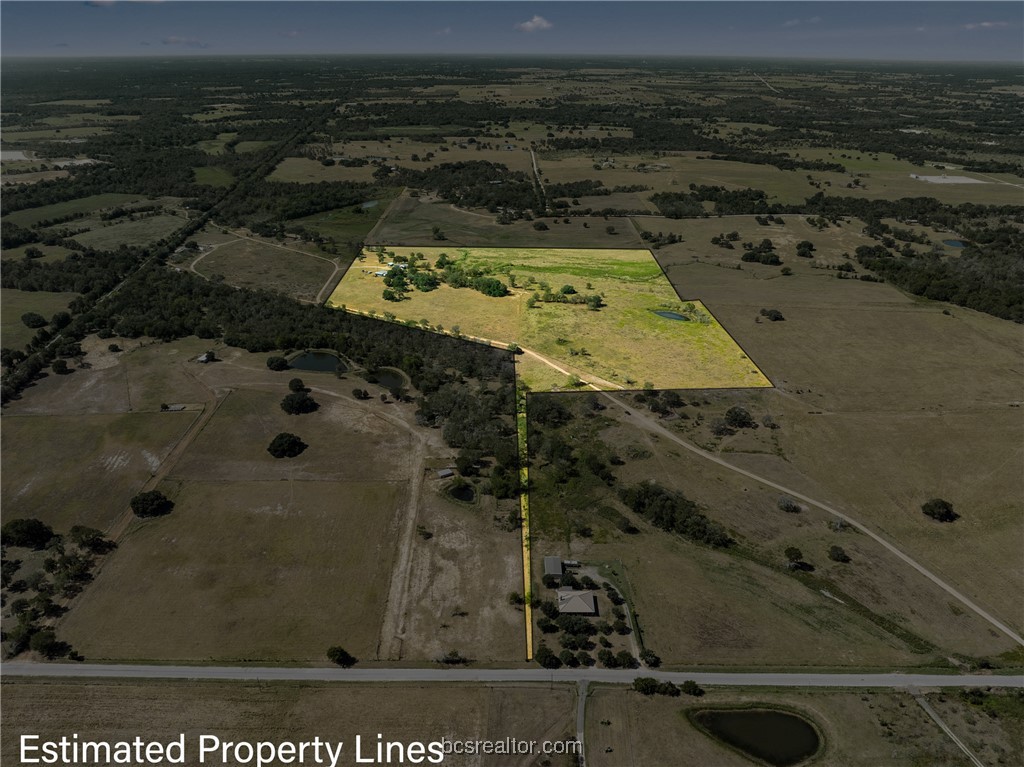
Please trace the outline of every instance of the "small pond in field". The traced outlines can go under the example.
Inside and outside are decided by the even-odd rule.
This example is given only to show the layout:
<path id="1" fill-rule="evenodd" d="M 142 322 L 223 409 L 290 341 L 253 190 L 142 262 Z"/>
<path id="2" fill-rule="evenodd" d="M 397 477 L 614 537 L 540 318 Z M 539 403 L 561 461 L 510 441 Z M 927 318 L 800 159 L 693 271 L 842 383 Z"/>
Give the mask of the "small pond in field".
<path id="1" fill-rule="evenodd" d="M 314 351 L 307 351 L 292 359 L 289 363 L 292 369 L 317 372 L 344 372 L 348 369 L 344 362 L 336 355 L 330 352 Z"/>
<path id="2" fill-rule="evenodd" d="M 777 767 L 787 767 L 798 764 L 815 754 L 819 749 L 821 744 L 818 732 L 812 724 L 802 717 L 782 711 L 763 709 L 705 709 L 691 714 L 692 720 L 701 728 L 713 737 L 752 757 Z"/>
<path id="3" fill-rule="evenodd" d="M 942 241 L 944 245 L 954 248 L 964 248 L 966 245 L 966 243 L 960 240 L 951 239 L 947 239 Z"/>
<path id="4" fill-rule="evenodd" d="M 679 321 L 689 321 L 689 318 L 677 312 L 661 310 L 657 310 L 653 312 L 659 316 L 667 319 Z"/>

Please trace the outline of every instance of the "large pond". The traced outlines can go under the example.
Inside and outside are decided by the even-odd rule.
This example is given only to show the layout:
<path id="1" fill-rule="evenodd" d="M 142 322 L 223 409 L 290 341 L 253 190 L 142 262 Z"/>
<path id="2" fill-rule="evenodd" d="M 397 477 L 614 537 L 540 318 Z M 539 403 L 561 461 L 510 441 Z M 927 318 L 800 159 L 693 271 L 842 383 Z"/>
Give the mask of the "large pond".
<path id="1" fill-rule="evenodd" d="M 692 719 L 712 736 L 742 752 L 776 767 L 787 767 L 798 764 L 815 754 L 820 749 L 820 740 L 817 730 L 805 719 L 797 715 L 775 710 L 759 709 L 707 709 L 692 713 Z"/>
<path id="2" fill-rule="evenodd" d="M 953 239 L 948 239 L 942 241 L 944 245 L 954 248 L 964 248 L 966 245 L 966 243 L 962 241 Z"/>
<path id="3" fill-rule="evenodd" d="M 467 484 L 458 485 L 451 488 L 449 490 L 450 495 L 457 500 L 467 503 L 471 503 L 475 500 L 476 494 L 472 485 L 465 483 Z"/>
<path id="4" fill-rule="evenodd" d="M 307 351 L 292 359 L 289 364 L 292 369 L 317 372 L 344 372 L 348 369 L 344 362 L 336 355 L 330 352 L 314 351 Z"/>
<path id="5" fill-rule="evenodd" d="M 667 319 L 681 321 L 689 321 L 689 318 L 679 313 L 671 311 L 661 310 L 657 310 L 653 312 L 659 316 Z"/>

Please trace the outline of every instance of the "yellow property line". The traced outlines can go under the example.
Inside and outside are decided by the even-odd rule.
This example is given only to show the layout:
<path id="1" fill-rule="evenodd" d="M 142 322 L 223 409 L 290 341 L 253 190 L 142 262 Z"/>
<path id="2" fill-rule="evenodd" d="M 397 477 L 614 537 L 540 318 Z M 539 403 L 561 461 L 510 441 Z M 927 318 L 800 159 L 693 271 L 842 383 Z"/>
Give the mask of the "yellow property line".
<path id="1" fill-rule="evenodd" d="M 532 590 L 529 514 L 529 482 L 527 462 L 528 454 L 527 443 L 526 392 L 520 389 L 517 393 L 517 434 L 520 464 L 520 493 L 524 596 L 525 602 L 524 609 L 526 640 L 526 659 L 533 660 Z M 517 374 L 517 382 L 520 380 Z"/>

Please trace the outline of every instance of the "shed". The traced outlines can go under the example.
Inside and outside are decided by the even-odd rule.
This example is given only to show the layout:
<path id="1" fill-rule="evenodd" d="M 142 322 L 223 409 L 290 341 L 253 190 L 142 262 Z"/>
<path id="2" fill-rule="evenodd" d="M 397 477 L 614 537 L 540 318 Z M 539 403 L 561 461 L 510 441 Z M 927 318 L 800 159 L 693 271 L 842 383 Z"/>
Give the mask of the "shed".
<path id="1" fill-rule="evenodd" d="M 591 592 L 568 589 L 558 589 L 558 612 L 565 614 L 592 615 L 597 615 L 597 608 L 595 595 Z"/>
<path id="2" fill-rule="evenodd" d="M 452 469 L 448 468 L 447 468 L 436 471 L 437 478 L 442 479 L 453 477 L 455 473 Z"/>
<path id="3" fill-rule="evenodd" d="M 563 564 L 561 558 L 556 556 L 545 556 L 543 561 L 544 565 L 544 576 L 548 576 L 551 575 L 559 577 L 563 576 Z"/>

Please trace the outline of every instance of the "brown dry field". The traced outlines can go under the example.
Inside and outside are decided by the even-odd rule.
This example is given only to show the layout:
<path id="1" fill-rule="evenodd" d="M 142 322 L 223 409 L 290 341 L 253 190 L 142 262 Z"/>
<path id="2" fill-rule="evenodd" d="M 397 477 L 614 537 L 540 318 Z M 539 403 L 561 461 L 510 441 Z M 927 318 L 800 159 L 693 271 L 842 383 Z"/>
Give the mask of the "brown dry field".
<path id="1" fill-rule="evenodd" d="M 92 740 L 117 741 L 140 736 L 165 743 L 185 733 L 189 764 L 197 764 L 197 738 L 208 733 L 227 741 L 276 742 L 320 739 L 345 743 L 341 764 L 354 763 L 354 737 L 361 734 L 364 744 L 375 743 L 378 732 L 387 740 L 428 742 L 441 739 L 501 739 L 512 736 L 530 740 L 566 740 L 574 731 L 574 689 L 568 685 L 449 685 L 196 682 L 141 681 L 137 682 L 3 681 L 3 731 L 0 759 L 15 764 L 20 734 L 37 734 L 50 739 L 75 731 Z M 451 755 L 443 763 L 455 767 L 542 767 L 541 759 Z"/>
<path id="2" fill-rule="evenodd" d="M 176 503 L 171 515 L 135 524 L 98 576 L 57 626 L 58 635 L 92 660 L 150 660 L 310 662 L 324 661 L 327 647 L 340 643 L 358 658 L 371 659 L 376 650 L 394 552 L 393 542 L 405 484 L 368 479 L 361 482 L 303 481 L 297 477 L 291 480 L 162 482 L 159 488 Z"/>
<path id="3" fill-rule="evenodd" d="M 1021 630 L 1019 594 L 1024 590 L 1024 571 L 1019 543 L 1024 534 L 1020 503 L 1024 493 L 1024 424 L 1018 406 L 1024 399 L 1020 374 L 1021 336 L 1017 325 L 969 310 L 906 296 L 888 285 L 835 280 L 827 271 L 811 269 L 804 259 L 790 258 L 794 275 L 769 279 L 768 267 L 738 271 L 697 261 L 674 245 L 656 252 L 668 275 L 683 294 L 702 299 L 777 388 L 766 401 L 781 429 L 775 433 L 782 455 L 734 452 L 728 460 L 840 508 L 871 527 L 1013 627 Z M 933 496 L 948 499 L 963 517 L 952 525 L 937 524 L 920 513 L 920 504 Z M 780 309 L 785 322 L 758 322 L 758 310 L 764 307 Z"/>
<path id="4" fill-rule="evenodd" d="M 969 765 L 967 759 L 908 694 L 879 691 L 812 690 L 735 690 L 709 688 L 703 698 L 646 697 L 627 689 L 599 686 L 591 689 L 586 708 L 586 762 L 593 767 L 667 767 L 671 765 L 712 765 L 716 767 L 742 767 L 753 763 L 707 736 L 688 722 L 685 709 L 722 705 L 758 704 L 781 706 L 807 714 L 818 725 L 825 738 L 824 751 L 811 763 L 825 767 L 917 767 L 921 765 Z"/>
<path id="5" fill-rule="evenodd" d="M 978 757 L 985 765 L 1018 765 L 1024 756 L 1024 723 L 1007 716 L 991 717 L 983 710 L 970 705 L 961 700 L 956 692 L 929 693 L 925 698 L 951 729 Z"/>
<path id="6" fill-rule="evenodd" d="M 484 242 L 489 247 L 562 247 L 640 248 L 644 246 L 628 218 L 569 218 L 569 224 L 547 220 L 548 231 L 536 231 L 530 221 L 517 221 L 507 225 L 496 224 L 494 215 L 485 212 L 460 210 L 445 202 L 428 197 L 412 198 L 407 193 L 396 199 L 366 241 L 371 245 L 450 246 L 479 246 Z M 444 241 L 434 240 L 431 232 L 434 225 L 441 228 L 446 237 Z M 608 225 L 614 226 L 617 234 L 610 235 L 605 231 Z"/>
<path id="7" fill-rule="evenodd" d="M 240 239 L 217 247 L 199 260 L 194 270 L 207 277 L 222 275 L 228 284 L 240 287 L 271 290 L 289 295 L 303 301 L 313 301 L 334 270 L 334 264 L 327 259 L 306 254 L 290 247 L 282 247 L 246 239 Z"/>

